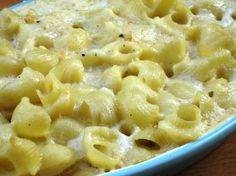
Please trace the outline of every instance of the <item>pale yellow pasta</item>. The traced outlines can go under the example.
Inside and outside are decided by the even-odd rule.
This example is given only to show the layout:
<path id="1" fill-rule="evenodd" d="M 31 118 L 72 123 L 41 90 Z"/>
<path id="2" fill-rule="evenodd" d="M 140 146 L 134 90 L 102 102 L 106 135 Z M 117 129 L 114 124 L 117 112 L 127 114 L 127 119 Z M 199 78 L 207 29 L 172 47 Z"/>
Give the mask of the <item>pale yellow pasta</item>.
<path id="1" fill-rule="evenodd" d="M 223 77 L 226 76 L 226 79 L 230 74 L 231 76 L 232 69 L 236 67 L 235 66 L 236 63 L 229 51 L 227 50 L 220 49 L 215 52 L 209 56 L 204 58 L 200 58 L 193 60 L 189 62 L 184 62 L 179 65 L 175 67 L 174 71 L 176 75 L 187 72 L 188 73 L 197 79 L 201 81 L 207 81 L 211 78 L 217 78 L 217 76 Z"/>
<path id="2" fill-rule="evenodd" d="M 95 39 L 100 41 L 98 45 L 102 45 L 107 44 L 114 41 L 118 39 L 119 35 L 122 31 L 117 23 L 109 19 L 115 19 L 116 17 L 116 16 L 111 9 L 107 9 L 103 11 L 101 11 L 101 14 L 97 16 L 91 15 L 93 14 L 88 14 L 87 19 L 90 20 L 92 19 L 95 23 L 99 23 L 101 24 L 99 26 L 99 31 L 100 29 L 101 33 L 96 33 L 92 35 L 91 36 L 92 39 Z M 104 23 L 101 23 L 99 22 L 104 19 Z M 108 21 L 105 21 L 106 20 Z"/>
<path id="3" fill-rule="evenodd" d="M 137 124 L 138 126 L 145 127 L 153 125 L 158 122 L 159 116 L 159 109 L 157 105 L 154 105 L 148 102 L 147 102 L 145 94 L 138 90 L 132 90 L 132 93 L 126 90 L 127 91 L 121 91 L 117 96 L 117 102 L 119 107 L 118 110 L 120 114 L 121 118 L 125 119 L 132 122 L 133 123 Z"/>
<path id="4" fill-rule="evenodd" d="M 175 125 L 181 128 L 191 128 L 192 126 L 196 126 L 200 124 L 201 122 L 202 117 L 199 108 L 197 106 L 193 105 L 185 104 L 187 105 L 182 105 L 177 109 L 176 114 L 179 117 L 176 119 L 170 119 Z"/>
<path id="5" fill-rule="evenodd" d="M 42 165 L 38 174 L 38 175 L 43 176 L 47 175 L 48 176 L 52 176 L 56 175 L 72 165 L 77 161 L 77 158 L 73 150 L 61 145 L 57 144 L 48 144 L 44 146 L 39 150 L 42 152 Z"/>
<path id="6" fill-rule="evenodd" d="M 198 106 L 199 106 L 200 109 L 202 114 L 204 114 L 204 115 L 210 111 L 213 111 L 214 109 L 214 103 L 216 103 L 212 101 L 211 97 L 213 93 L 211 91 L 208 93 L 198 92 L 195 96 L 193 100 L 193 104 L 194 104 Z"/>
<path id="7" fill-rule="evenodd" d="M 63 35 L 59 38 L 55 40 L 55 48 L 59 50 L 67 48 L 66 49 L 73 51 L 77 51 L 77 52 L 81 50 L 86 46 L 89 41 L 89 34 L 85 31 L 83 29 L 77 28 L 79 29 L 73 29 L 67 33 Z"/>
<path id="8" fill-rule="evenodd" d="M 143 45 L 139 56 L 137 57 L 141 60 L 150 60 L 155 61 L 157 57 L 157 52 L 159 51 L 155 48 L 145 47 Z"/>
<path id="9" fill-rule="evenodd" d="M 84 73 L 84 68 L 80 60 L 78 59 L 67 59 L 62 61 L 52 69 L 50 73 L 55 74 L 55 75 L 59 81 L 60 80 L 63 83 L 78 83 L 83 79 Z"/>
<path id="10" fill-rule="evenodd" d="M 194 140 L 198 138 L 201 134 L 204 129 L 204 124 L 200 123 L 202 118 L 199 108 L 194 105 L 189 104 L 187 105 L 183 105 L 178 108 L 176 112 L 176 115 L 172 115 L 168 117 L 168 118 L 159 122 L 158 127 L 161 131 L 165 132 L 165 133 L 168 139 L 169 138 L 175 143 L 179 144 L 183 144 Z"/>
<path id="11" fill-rule="evenodd" d="M 120 147 L 116 145 L 117 134 L 107 127 L 87 127 L 84 132 L 83 141 L 83 146 L 85 150 L 85 156 L 90 162 L 93 166 L 97 167 L 101 167 L 107 170 L 112 170 L 110 169 L 118 168 L 122 166 L 122 162 L 120 158 L 118 151 L 118 147 Z"/>
<path id="12" fill-rule="evenodd" d="M 0 138 L 0 148 L 2 149 L 5 144 L 8 142 L 9 142 L 10 138 L 16 135 L 14 129 L 13 129 L 11 124 L 7 123 L 8 124 L 1 124 L 0 129 L 0 135 L 1 133 Z M 2 151 L 4 150 L 0 150 Z"/>
<path id="13" fill-rule="evenodd" d="M 161 153 L 167 149 L 168 148 L 170 149 L 174 147 L 173 142 L 169 139 L 165 136 L 167 135 L 160 133 L 163 131 L 161 131 L 157 128 L 145 128 L 147 129 L 138 132 L 133 135 L 132 138 L 134 141 L 134 147 L 127 152 L 127 162 L 135 162 L 133 163 L 139 162 L 144 160 L 142 159 L 147 159 L 147 158 L 155 156 L 157 154 Z"/>
<path id="14" fill-rule="evenodd" d="M 148 15 L 152 18 L 158 17 L 162 17 L 168 14 L 169 14 L 170 11 L 172 7 L 176 4 L 177 0 L 156 0 L 152 1 L 148 0 L 143 0 L 143 3 L 148 7 L 152 9 L 150 14 Z"/>
<path id="15" fill-rule="evenodd" d="M 156 18 L 154 19 L 154 23 L 159 27 L 167 32 L 168 34 L 173 35 L 183 36 L 184 37 L 187 32 L 188 34 L 189 27 L 192 21 L 192 17 L 193 18 L 190 10 L 185 4 L 180 1 L 178 3 L 172 0 L 169 2 L 164 1 L 161 3 L 166 4 L 164 3 L 168 4 L 170 9 L 167 8 L 166 10 L 170 10 L 170 13 L 163 14 L 161 14 L 165 16 L 159 16 L 162 18 Z M 157 11 L 157 13 L 161 13 L 164 11 Z"/>
<path id="16" fill-rule="evenodd" d="M 128 121 L 122 120 L 120 123 L 119 128 L 119 132 L 120 132 L 125 135 L 128 136 L 130 136 L 136 133 L 136 131 L 138 128 L 138 126 L 133 123 Z"/>
<path id="17" fill-rule="evenodd" d="M 121 91 L 125 91 L 125 90 L 131 93 L 132 93 L 132 90 L 137 90 L 141 92 L 146 96 L 147 96 L 148 100 L 148 101 L 153 102 L 155 102 L 157 94 L 155 91 L 150 88 L 150 87 L 137 77 L 135 76 L 128 76 L 122 80 Z"/>
<path id="18" fill-rule="evenodd" d="M 10 108 L 14 107 L 20 102 L 21 98 L 25 97 L 29 97 L 32 102 L 36 102 L 40 101 L 36 93 L 36 90 L 39 86 L 39 84 L 44 78 L 42 74 L 27 67 L 25 67 L 22 72 L 18 77 L 14 78 L 15 77 L 4 78 L 0 78 L 0 107 L 3 108 Z M 7 100 L 9 101 L 4 101 Z"/>
<path id="19" fill-rule="evenodd" d="M 8 39 L 12 39 L 13 36 L 19 32 L 20 24 L 20 18 L 18 14 L 8 9 L 3 9 L 2 12 L 3 15 L 0 18 L 0 37 L 6 38 Z"/>
<path id="20" fill-rule="evenodd" d="M 236 84 L 234 83 L 230 83 L 226 80 L 222 78 L 220 79 L 212 80 L 208 82 L 207 83 L 207 88 L 208 92 L 212 93 L 212 96 L 215 101 L 216 101 L 219 106 L 225 109 L 228 109 L 235 108 L 236 94 L 235 95 L 236 88 Z"/>
<path id="21" fill-rule="evenodd" d="M 191 11 L 187 6 L 187 5 L 180 1 L 179 1 L 177 5 L 176 5 L 174 9 L 175 11 L 176 12 L 172 13 L 171 18 L 174 23 L 177 24 L 181 31 L 181 26 L 185 25 L 188 26 L 191 24 L 192 19 L 192 15 Z M 182 29 L 182 31 L 187 32 L 186 29 L 187 29 L 186 27 Z"/>
<path id="22" fill-rule="evenodd" d="M 59 62 L 59 58 L 58 54 L 45 48 L 41 47 L 37 48 L 34 48 L 26 53 L 25 58 L 26 65 L 34 70 L 35 70 L 45 75 L 47 75 L 50 70 Z"/>
<path id="23" fill-rule="evenodd" d="M 24 62 L 23 61 L 10 56 L 0 56 L 0 63 L 1 61 L 0 70 L 0 76 L 13 76 L 18 75 L 22 72 L 24 64 Z"/>
<path id="24" fill-rule="evenodd" d="M 24 53 L 29 50 L 32 50 L 33 48 L 38 46 L 37 41 L 36 43 L 39 34 L 39 27 L 38 29 L 37 24 L 33 24 L 35 23 L 28 25 L 30 24 L 21 23 L 20 28 L 20 29 L 17 35 L 18 47 L 23 50 L 24 50 Z M 32 29 L 32 25 L 34 26 Z"/>
<path id="25" fill-rule="evenodd" d="M 80 134 L 83 130 L 83 126 L 78 123 L 77 121 L 67 117 L 60 117 L 52 123 L 51 130 L 51 138 L 57 143 L 62 145 L 66 145 L 68 141 L 73 139 L 80 135 Z"/>
<path id="26" fill-rule="evenodd" d="M 164 152 L 166 149 L 170 149 L 174 147 L 173 142 L 169 139 L 168 139 L 164 133 L 157 128 L 146 128 L 145 130 L 139 131 L 132 136 L 131 137 L 133 140 L 134 141 L 134 145 L 131 149 L 127 151 L 127 155 L 125 161 L 125 162 L 130 163 L 135 163 L 140 162 L 156 155 L 157 154 Z"/>
<path id="27" fill-rule="evenodd" d="M 160 65 L 167 75 L 168 76 L 172 76 L 173 72 L 173 66 L 178 63 L 185 60 L 187 55 L 186 54 L 187 44 L 184 38 L 180 36 L 178 37 L 172 37 L 168 35 L 159 35 L 158 34 L 157 39 L 159 36 L 160 40 L 158 43 L 154 43 L 153 49 L 145 45 L 140 44 L 136 46 L 139 48 L 135 49 L 138 51 L 133 59 L 136 57 L 140 59 L 141 60 L 150 60 L 156 62 Z M 168 51 L 172 51 L 173 52 L 168 52 Z"/>
<path id="28" fill-rule="evenodd" d="M 128 1 L 125 3 L 121 3 L 118 1 L 111 1 L 111 6 L 112 4 L 113 10 L 112 8 L 113 15 L 116 15 L 116 17 L 128 18 L 129 17 L 129 13 L 131 13 L 133 14 L 133 18 L 137 19 L 135 20 L 145 19 L 147 18 L 146 15 L 147 17 L 146 13 L 149 12 L 149 9 L 146 8 L 142 2 L 142 0 L 137 0 L 135 1 Z"/>
<path id="29" fill-rule="evenodd" d="M 0 38 L 0 56 L 9 56 L 16 57 L 17 55 L 16 49 L 14 48 L 11 42 L 3 38 Z"/>
<path id="30" fill-rule="evenodd" d="M 133 139 L 137 147 L 139 147 L 147 150 L 151 152 L 156 150 L 156 151 L 161 149 L 161 147 L 157 140 L 156 141 L 155 136 L 154 134 L 157 129 L 153 128 L 148 128 L 139 132 L 134 135 Z"/>
<path id="31" fill-rule="evenodd" d="M 128 65 L 128 74 L 135 75 L 136 75 L 142 80 L 149 86 L 154 90 L 158 90 L 162 87 L 163 87 L 167 78 L 164 71 L 163 70 L 158 64 L 151 61 L 134 61 Z"/>
<path id="32" fill-rule="evenodd" d="M 8 163 L 12 165 L 14 168 L 11 174 L 13 175 L 17 175 L 21 176 L 26 175 L 36 175 L 36 174 L 39 170 L 41 166 L 41 154 L 39 150 L 39 149 L 35 143 L 29 140 L 12 136 L 9 140 L 2 148 L 1 146 L 0 154 L 0 158 L 4 160 Z M 0 168 L 0 174 L 2 170 Z M 4 174 L 8 174 L 10 173 L 6 173 Z"/>
<path id="33" fill-rule="evenodd" d="M 36 106 L 30 103 L 29 98 L 22 98 L 21 102 L 18 105 L 15 109 L 12 116 L 11 122 L 13 126 L 13 127 L 18 135 L 24 137 L 45 137 L 49 134 L 49 130 L 51 122 L 50 116 L 48 114 L 42 107 L 38 106 Z"/>
<path id="34" fill-rule="evenodd" d="M 167 91 L 174 95 L 175 96 L 182 99 L 190 99 L 190 100 L 194 98 L 195 94 L 199 91 L 199 88 L 190 83 L 186 81 L 176 80 L 172 80 L 167 83 Z"/>
<path id="35" fill-rule="evenodd" d="M 138 78 L 132 77 L 128 77 L 123 80 L 122 90 L 118 93 L 117 97 L 118 111 L 121 118 L 125 119 L 132 122 L 141 127 L 144 127 L 151 126 L 158 122 L 159 118 L 160 118 L 159 111 L 159 107 L 151 102 L 155 100 L 155 93 L 150 89 L 148 92 L 148 86 L 143 83 Z"/>
<path id="36" fill-rule="evenodd" d="M 125 72 L 125 69 L 119 66 L 114 66 L 110 68 L 106 69 L 102 75 L 102 79 L 103 83 L 105 86 L 106 87 L 111 89 L 116 93 L 121 89 L 122 79 L 123 76 Z"/>
<path id="37" fill-rule="evenodd" d="M 201 112 L 202 116 L 202 120 L 208 125 L 211 126 L 216 123 L 220 119 L 224 117 L 220 116 L 217 116 L 218 113 L 222 114 L 223 113 L 219 106 L 216 102 L 212 100 L 211 96 L 212 92 L 206 93 L 198 92 L 193 100 L 193 104 L 195 104 L 200 107 L 199 108 Z M 211 117 L 214 116 L 214 118 Z"/>
<path id="38" fill-rule="evenodd" d="M 157 54 L 155 60 L 157 62 L 161 65 L 169 77 L 171 75 L 173 65 L 178 63 L 185 59 L 186 53 L 186 41 L 182 38 L 168 38 L 164 41 L 160 43 L 160 46 L 158 46 Z"/>
<path id="39" fill-rule="evenodd" d="M 18 58 L 17 59 L 18 54 L 17 51 L 8 40 L 0 38 L 0 72 L 0 76 L 10 76 L 19 75 L 22 71 L 24 64 L 23 60 Z"/>
<path id="40" fill-rule="evenodd" d="M 236 53 L 235 42 L 233 39 L 233 38 L 230 33 L 221 26 L 211 24 L 213 25 L 203 26 L 202 28 L 200 38 L 198 45 L 198 48 L 200 55 L 204 56 L 208 56 L 213 53 L 219 49 L 226 49 L 230 51 L 234 57 Z M 217 39 L 217 40 L 214 39 L 218 38 Z"/>
<path id="41" fill-rule="evenodd" d="M 148 128 L 144 130 L 138 132 L 132 136 L 132 139 L 134 143 L 132 149 L 128 150 L 126 155 L 125 162 L 129 164 L 132 163 L 138 163 L 148 159 L 158 154 L 161 148 L 159 144 L 156 140 L 154 135 L 154 131 L 157 130 L 152 128 Z"/>
<path id="42" fill-rule="evenodd" d="M 90 86 L 85 86 L 83 87 L 78 88 L 76 87 L 71 87 L 71 93 L 72 95 L 75 99 L 75 106 L 76 104 L 75 110 L 77 106 L 78 108 L 83 102 L 86 96 L 90 95 L 88 94 L 90 93 L 96 90 L 96 89 Z"/>
<path id="43" fill-rule="evenodd" d="M 81 58 L 82 63 L 86 66 L 93 66 L 105 64 L 126 64 L 130 62 L 137 57 L 140 53 L 140 49 L 141 49 L 137 43 L 129 41 L 118 41 L 120 40 L 116 41 L 104 46 L 99 52 L 93 51 L 87 53 L 83 56 Z"/>
<path id="44" fill-rule="evenodd" d="M 110 126 L 114 125 L 117 121 L 116 111 L 115 98 L 114 94 L 109 90 L 105 88 L 99 90 L 93 91 L 86 96 L 84 98 L 81 104 L 78 109 L 79 117 L 79 119 L 85 122 L 86 123 L 94 125 L 105 125 Z"/>
<path id="45" fill-rule="evenodd" d="M 37 47 L 44 47 L 48 49 L 50 49 L 54 47 L 54 43 L 52 39 L 49 37 L 45 35 L 41 35 L 43 36 L 37 36 L 34 41 L 34 46 Z"/>
<path id="46" fill-rule="evenodd" d="M 71 115 L 72 112 L 74 108 L 75 102 L 75 100 L 71 93 L 70 86 L 69 84 L 65 85 L 60 82 L 53 74 L 49 74 L 45 79 L 43 82 L 40 90 L 37 90 L 37 93 L 43 106 L 47 111 L 52 118 L 56 118 L 60 116 L 61 115 Z"/>
<path id="47" fill-rule="evenodd" d="M 176 97 L 172 94 L 167 91 L 162 91 L 164 90 L 160 91 L 159 91 L 156 99 L 156 103 L 159 107 L 159 109 L 161 116 L 162 116 L 175 113 L 176 111 L 177 105 L 179 104 L 178 101 L 177 97 Z"/>
<path id="48" fill-rule="evenodd" d="M 212 16 L 217 20 L 220 20 L 222 17 L 222 9 L 216 4 L 220 1 L 204 0 L 200 0 L 200 1 L 196 3 L 195 1 L 194 5 L 193 3 L 194 7 L 192 10 L 194 14 L 196 14 L 201 11 L 205 11 L 208 14 Z"/>
<path id="49" fill-rule="evenodd" d="M 9 124 L 2 124 L 1 122 L 0 127 L 0 174 L 3 175 L 14 175 L 14 167 L 12 163 L 7 158 L 4 146 L 6 146 L 6 145 L 11 137 L 15 135 L 14 130 L 13 130 L 11 125 Z"/>

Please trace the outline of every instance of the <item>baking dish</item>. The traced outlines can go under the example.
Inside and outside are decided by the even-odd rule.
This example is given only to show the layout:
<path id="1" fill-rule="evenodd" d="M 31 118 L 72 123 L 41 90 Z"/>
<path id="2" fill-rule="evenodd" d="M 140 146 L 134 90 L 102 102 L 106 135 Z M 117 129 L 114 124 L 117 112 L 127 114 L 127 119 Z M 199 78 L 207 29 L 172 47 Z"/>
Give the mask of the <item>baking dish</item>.
<path id="1" fill-rule="evenodd" d="M 231 134 L 236 131 L 236 117 L 231 117 L 214 129 L 194 142 L 187 144 L 165 153 L 159 156 L 138 164 L 124 168 L 116 170 L 106 174 L 101 174 L 104 176 L 134 175 L 149 175 L 153 174 L 162 175 L 171 175 L 177 173 L 188 166 L 192 164 L 198 160 L 202 158 L 208 153 L 213 150 L 223 142 L 225 138 Z M 28 0 L 13 6 L 9 8 L 16 9 L 33 1 L 34 0 Z"/>

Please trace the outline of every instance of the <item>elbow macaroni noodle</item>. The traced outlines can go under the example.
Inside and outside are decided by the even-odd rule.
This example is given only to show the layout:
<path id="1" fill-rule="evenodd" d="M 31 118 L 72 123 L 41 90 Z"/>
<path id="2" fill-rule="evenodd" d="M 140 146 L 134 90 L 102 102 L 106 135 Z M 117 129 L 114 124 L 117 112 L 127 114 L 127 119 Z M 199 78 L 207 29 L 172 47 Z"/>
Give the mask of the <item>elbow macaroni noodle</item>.
<path id="1" fill-rule="evenodd" d="M 232 0 L 114 0 L 107 1 L 103 0 L 56 0 L 36 0 L 14 11 L 3 8 L 0 15 L 0 175 L 9 176 L 28 176 L 32 175 L 43 176 L 78 176 L 99 174 L 141 162 L 197 139 L 222 122 L 236 114 L 236 23 L 235 19 L 236 9 L 236 2 Z"/>

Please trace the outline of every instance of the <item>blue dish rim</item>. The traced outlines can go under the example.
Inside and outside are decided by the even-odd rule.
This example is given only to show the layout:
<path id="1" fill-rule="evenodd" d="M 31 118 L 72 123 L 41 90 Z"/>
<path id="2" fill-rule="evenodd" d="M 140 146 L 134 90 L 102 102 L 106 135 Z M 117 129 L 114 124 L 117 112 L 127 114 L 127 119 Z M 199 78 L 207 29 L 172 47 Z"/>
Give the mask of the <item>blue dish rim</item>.
<path id="1" fill-rule="evenodd" d="M 166 168 L 166 165 L 176 163 L 180 158 L 184 158 L 187 155 L 191 153 L 191 154 L 198 153 L 198 151 L 203 150 L 208 147 L 212 145 L 210 144 L 214 144 L 218 141 L 221 141 L 231 134 L 236 131 L 236 116 L 232 116 L 234 117 L 229 118 L 215 129 L 212 130 L 197 140 L 191 143 L 186 144 L 182 146 L 172 150 L 153 158 L 143 162 L 113 171 L 109 173 L 101 174 L 101 176 L 111 176 L 132 175 L 136 175 L 142 172 L 142 173 L 146 171 L 148 174 L 148 171 L 152 170 L 155 168 L 160 168 L 164 166 L 164 164 Z M 17 4 L 10 7 L 13 10 L 18 8 L 31 2 L 35 1 L 36 0 L 26 0 L 22 2 Z"/>
<path id="2" fill-rule="evenodd" d="M 21 2 L 10 7 L 9 8 L 13 10 L 17 9 L 18 8 L 31 2 L 36 1 L 34 0 L 25 0 Z"/>

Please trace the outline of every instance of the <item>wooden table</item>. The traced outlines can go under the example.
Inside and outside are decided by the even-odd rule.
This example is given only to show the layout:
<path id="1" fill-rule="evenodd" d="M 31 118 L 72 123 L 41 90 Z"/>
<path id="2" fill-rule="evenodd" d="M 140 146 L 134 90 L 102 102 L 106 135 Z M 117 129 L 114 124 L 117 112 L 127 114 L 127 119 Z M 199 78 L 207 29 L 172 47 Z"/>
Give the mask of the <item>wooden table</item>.
<path id="1" fill-rule="evenodd" d="M 197 163 L 184 170 L 182 173 L 178 174 L 180 176 L 236 176 L 236 132 L 232 135 L 226 140 L 224 144 L 217 149 L 211 153 L 206 157 Z M 4 7 L 6 7 L 10 5 L 15 4 L 21 1 L 22 0 L 0 0 L 0 9 Z"/>
<path id="2" fill-rule="evenodd" d="M 23 0 L 0 0 L 0 9 L 1 9 L 5 7 L 9 7 L 7 6 L 12 5 L 20 2 Z"/>

